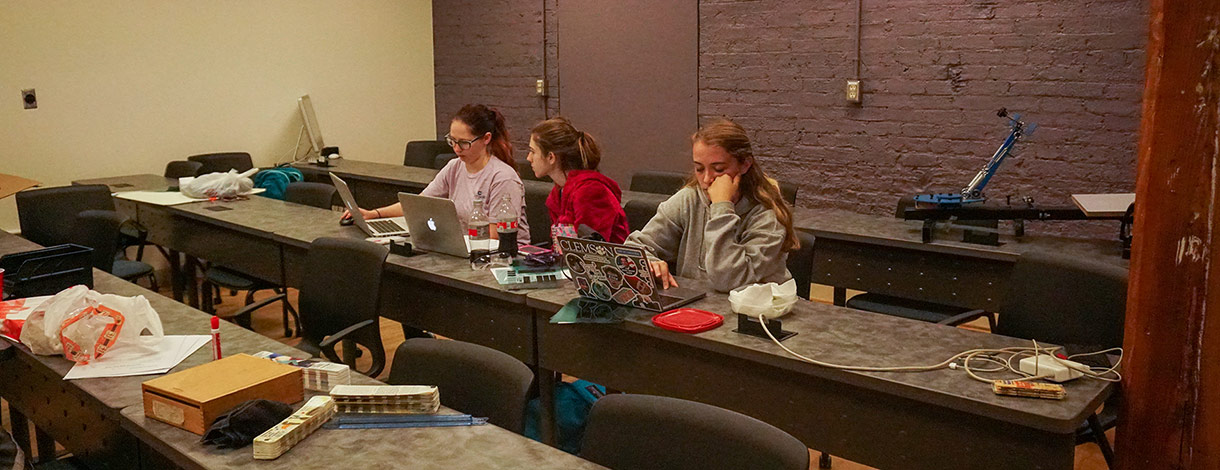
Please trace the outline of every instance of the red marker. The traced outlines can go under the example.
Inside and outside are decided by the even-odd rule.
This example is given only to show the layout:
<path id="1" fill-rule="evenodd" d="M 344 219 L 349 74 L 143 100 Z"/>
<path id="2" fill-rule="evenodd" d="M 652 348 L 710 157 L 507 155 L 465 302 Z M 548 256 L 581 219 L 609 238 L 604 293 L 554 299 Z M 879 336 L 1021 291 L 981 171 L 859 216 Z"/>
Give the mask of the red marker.
<path id="1" fill-rule="evenodd" d="M 214 361 L 222 358 L 219 330 L 219 319 L 216 315 L 211 318 L 211 329 L 213 348 Z"/>

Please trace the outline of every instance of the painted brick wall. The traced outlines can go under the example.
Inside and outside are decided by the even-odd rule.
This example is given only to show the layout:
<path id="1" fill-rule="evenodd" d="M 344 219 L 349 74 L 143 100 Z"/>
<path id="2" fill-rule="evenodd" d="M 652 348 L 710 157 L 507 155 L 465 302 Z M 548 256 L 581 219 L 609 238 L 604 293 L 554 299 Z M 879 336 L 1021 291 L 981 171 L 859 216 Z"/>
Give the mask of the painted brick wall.
<path id="1" fill-rule="evenodd" d="M 548 25 L 546 44 L 550 74 L 546 77 L 550 98 L 542 98 L 535 94 L 536 79 L 543 78 L 543 19 L 544 1 L 498 0 L 439 0 L 433 2 L 433 26 L 437 128 L 439 137 L 447 133 L 452 116 L 465 104 L 480 103 L 497 108 L 506 116 L 517 160 L 524 160 L 528 151 L 528 131 L 534 124 L 557 112 L 556 45 L 553 25 L 555 0 L 545 0 Z"/>
<path id="2" fill-rule="evenodd" d="M 863 105 L 847 104 L 842 96 L 845 80 L 853 76 L 855 0 L 786 0 L 700 1 L 699 117 L 730 116 L 750 129 L 761 162 L 777 178 L 801 184 L 799 206 L 841 208 L 882 215 L 891 215 L 898 196 L 921 192 L 956 190 L 968 183 L 1007 134 L 995 111 L 1003 106 L 1040 125 L 988 185 L 988 196 L 1028 195 L 1045 204 L 1069 204 L 1070 193 L 1133 191 L 1148 17 L 1144 2 L 1136 0 L 1039 0 L 1015 2 L 972 0 L 898 0 L 864 1 L 861 30 Z M 466 101 L 497 104 L 509 117 L 521 159 L 528 127 L 544 117 L 543 100 L 534 95 L 534 82 L 542 69 L 542 14 L 548 12 L 548 82 L 556 95 L 554 2 L 452 0 L 433 2 L 438 129 L 447 128 L 449 116 Z M 1028 231 L 1113 238 L 1117 223 L 1030 223 Z M 545 101 L 549 114 L 558 111 L 558 96 Z"/>

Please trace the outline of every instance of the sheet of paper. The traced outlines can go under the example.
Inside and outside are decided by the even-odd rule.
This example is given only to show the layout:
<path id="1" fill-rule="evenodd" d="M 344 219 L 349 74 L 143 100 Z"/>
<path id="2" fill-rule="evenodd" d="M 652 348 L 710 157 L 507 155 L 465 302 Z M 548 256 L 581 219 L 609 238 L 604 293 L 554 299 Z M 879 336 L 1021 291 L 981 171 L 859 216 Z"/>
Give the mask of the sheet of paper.
<path id="1" fill-rule="evenodd" d="M 206 201 L 206 198 L 202 199 L 191 198 L 179 192 L 173 191 L 125 191 L 127 192 L 114 193 L 114 197 L 157 205 L 168 206 L 195 202 Z M 250 192 L 244 195 L 255 195 L 265 192 L 267 188 L 253 188 Z"/>
<path id="2" fill-rule="evenodd" d="M 159 374 L 167 372 L 203 346 L 209 343 L 212 338 L 208 335 L 166 335 L 154 352 L 142 353 L 127 351 L 117 348 L 101 358 L 85 365 L 77 364 L 65 375 L 64 380 L 90 378 Z"/>

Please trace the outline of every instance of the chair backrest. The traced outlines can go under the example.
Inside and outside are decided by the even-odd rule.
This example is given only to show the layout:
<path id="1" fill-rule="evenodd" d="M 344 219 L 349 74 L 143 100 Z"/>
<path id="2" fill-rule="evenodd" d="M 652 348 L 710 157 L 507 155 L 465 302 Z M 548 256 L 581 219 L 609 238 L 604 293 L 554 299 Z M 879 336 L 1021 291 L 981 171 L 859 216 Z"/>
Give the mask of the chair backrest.
<path id="1" fill-rule="evenodd" d="M 807 470 L 810 464 L 808 448 L 796 438 L 773 426 L 745 415 L 706 404 L 666 397 L 630 394 L 611 394 L 600 399 L 592 407 L 580 453 L 581 457 L 615 470 L 661 468 L 669 470 L 762 469 Z"/>
<path id="2" fill-rule="evenodd" d="M 91 259 L 93 267 L 109 273 L 112 272 L 118 247 L 120 226 L 123 219 L 113 210 L 86 210 L 79 213 L 74 221 L 73 238 L 72 243 L 93 249 Z"/>
<path id="3" fill-rule="evenodd" d="M 800 248 L 795 252 L 788 253 L 787 260 L 787 267 L 797 285 L 797 295 L 806 300 L 810 298 L 813 273 L 815 236 L 811 233 L 800 230 L 796 230 L 800 243 Z"/>
<path id="4" fill-rule="evenodd" d="M 168 162 L 165 168 L 163 177 L 172 178 L 192 177 L 198 175 L 199 171 L 203 164 L 197 161 L 182 160 L 178 161 L 172 161 Z"/>
<path id="5" fill-rule="evenodd" d="M 290 202 L 326 209 L 331 209 L 337 194 L 337 191 L 333 185 L 323 183 L 311 182 L 292 182 L 287 185 L 285 189 L 284 200 Z"/>
<path id="6" fill-rule="evenodd" d="M 384 261 L 388 255 L 387 247 L 354 238 L 317 238 L 310 246 L 303 269 L 302 283 L 299 289 L 299 311 L 304 340 L 316 345 L 329 336 L 357 323 L 372 319 L 375 323 L 374 327 L 361 329 L 359 334 L 348 336 L 373 352 L 374 369 L 379 373 L 384 364 L 384 348 L 376 322 L 378 318 L 379 296 Z"/>
<path id="7" fill-rule="evenodd" d="M 527 160 L 515 160 L 515 168 L 520 178 L 524 181 L 529 180 L 549 182 L 552 180 L 549 177 L 545 175 L 541 177 L 536 176 L 529 161 Z"/>
<path id="8" fill-rule="evenodd" d="M 795 206 L 796 202 L 797 194 L 799 187 L 794 184 L 782 181 L 778 181 L 783 199 L 791 206 Z"/>
<path id="9" fill-rule="evenodd" d="M 104 185 L 78 185 L 35 189 L 18 192 L 15 197 L 22 237 L 44 246 L 51 246 L 72 242 L 74 225 L 80 212 L 88 210 L 99 210 L 114 211 L 115 207 L 110 189 Z"/>
<path id="10" fill-rule="evenodd" d="M 445 153 L 437 155 L 434 159 L 432 167 L 437 170 L 443 169 L 448 162 L 453 159 L 458 157 L 453 153 Z"/>
<path id="11" fill-rule="evenodd" d="M 1086 349 L 1120 347 L 1122 343 L 1128 276 L 1127 268 L 1070 256 L 1030 252 L 1022 254 L 1016 263 L 1008 280 L 1008 286 L 993 333 L 1020 338 L 1031 339 L 1063 345 L 1076 345 Z"/>
<path id="12" fill-rule="evenodd" d="M 629 228 L 632 231 L 641 230 L 656 213 L 659 205 L 659 203 L 651 200 L 633 199 L 627 202 L 623 207 L 627 217 Z"/>
<path id="13" fill-rule="evenodd" d="M 389 384 L 412 385 L 435 385 L 439 387 L 441 403 L 446 406 L 474 416 L 487 417 L 490 423 L 517 433 L 522 432 L 525 409 L 534 377 L 530 368 L 508 354 L 480 345 L 459 341 L 424 338 L 413 338 L 405 341 L 397 348 L 388 380 Z"/>
<path id="14" fill-rule="evenodd" d="M 550 240 L 550 232 L 551 220 L 545 202 L 552 188 L 551 184 L 534 181 L 524 182 L 525 192 L 525 204 L 526 216 L 530 231 L 530 240 L 535 244 L 540 244 Z"/>
<path id="15" fill-rule="evenodd" d="M 452 153 L 452 148 L 444 141 L 423 140 L 419 141 L 411 141 L 406 144 L 404 155 L 404 166 L 409 166 L 427 168 L 432 168 L 434 164 L 436 156 L 441 154 Z"/>
<path id="16" fill-rule="evenodd" d="M 253 162 L 250 154 L 245 152 L 226 152 L 222 153 L 201 154 L 188 157 L 188 160 L 201 163 L 202 167 L 198 170 L 197 175 L 219 172 L 226 172 L 232 169 L 242 172 L 253 168 Z"/>
<path id="17" fill-rule="evenodd" d="M 675 193 L 682 188 L 682 187 L 690 177 L 689 173 L 679 172 L 646 170 L 637 172 L 632 175 L 630 183 L 630 191 L 641 192 L 645 192 L 670 195 Z"/>

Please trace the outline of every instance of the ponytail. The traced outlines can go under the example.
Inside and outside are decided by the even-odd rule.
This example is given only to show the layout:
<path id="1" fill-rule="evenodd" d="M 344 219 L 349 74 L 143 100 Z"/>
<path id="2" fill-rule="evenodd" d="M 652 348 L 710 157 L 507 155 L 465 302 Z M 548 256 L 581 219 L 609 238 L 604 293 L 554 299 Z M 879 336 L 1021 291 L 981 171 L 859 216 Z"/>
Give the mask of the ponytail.
<path id="1" fill-rule="evenodd" d="M 481 136 L 486 133 L 491 133 L 491 139 L 488 145 L 489 153 L 507 164 L 515 168 L 515 162 L 512 155 L 513 150 L 504 116 L 496 109 L 479 104 L 469 104 L 462 107 L 456 114 L 453 119 L 467 125 L 475 136 Z"/>
<path id="2" fill-rule="evenodd" d="M 531 136 L 543 154 L 552 153 L 556 155 L 560 167 L 563 171 L 578 170 L 596 170 L 599 165 L 601 157 L 600 148 L 595 139 L 587 133 L 576 129 L 566 118 L 559 117 L 543 121 L 535 126 L 531 131 Z"/>

